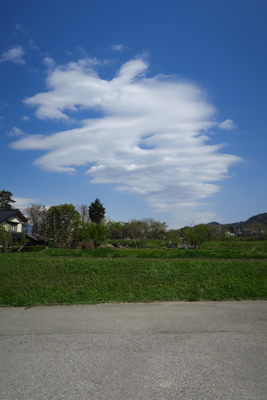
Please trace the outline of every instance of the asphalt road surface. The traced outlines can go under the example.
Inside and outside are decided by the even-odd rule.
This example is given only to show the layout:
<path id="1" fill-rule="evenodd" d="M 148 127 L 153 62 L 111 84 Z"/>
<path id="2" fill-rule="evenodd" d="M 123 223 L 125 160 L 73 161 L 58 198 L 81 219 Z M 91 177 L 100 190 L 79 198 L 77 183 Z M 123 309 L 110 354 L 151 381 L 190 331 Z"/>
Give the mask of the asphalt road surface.
<path id="1" fill-rule="evenodd" d="M 267 302 L 262 301 L 228 302 L 207 302 L 189 303 L 185 302 L 87 305 L 73 306 L 36 307 L 31 309 L 15 308 L 0 308 L 0 400 L 62 399 L 113 400 L 149 399 L 154 400 L 168 399 L 213 400 L 267 400 Z"/>

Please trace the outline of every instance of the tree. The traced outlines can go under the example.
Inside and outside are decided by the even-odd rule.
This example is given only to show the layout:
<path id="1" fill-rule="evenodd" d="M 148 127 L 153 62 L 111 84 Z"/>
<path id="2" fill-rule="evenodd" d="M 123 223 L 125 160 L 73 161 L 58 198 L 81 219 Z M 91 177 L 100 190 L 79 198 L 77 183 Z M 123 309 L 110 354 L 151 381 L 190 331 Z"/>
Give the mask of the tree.
<path id="1" fill-rule="evenodd" d="M 93 224 L 94 223 L 100 223 L 103 219 L 105 215 L 105 209 L 104 207 L 98 198 L 96 198 L 96 200 L 90 204 L 89 209 L 89 216 Z"/>
<path id="2" fill-rule="evenodd" d="M 127 223 L 126 226 L 127 231 L 128 235 L 132 237 L 135 243 L 135 247 L 137 248 L 136 239 L 141 237 L 142 235 L 142 225 L 141 221 L 135 220 L 137 219 L 133 219 Z"/>
<path id="3" fill-rule="evenodd" d="M 21 237 L 18 242 L 16 239 L 15 242 L 15 246 L 19 248 L 17 250 L 18 252 L 22 250 L 27 243 L 29 243 L 30 240 L 26 238 L 26 235 L 23 231 Z"/>
<path id="4" fill-rule="evenodd" d="M 79 212 L 81 221 L 84 223 L 86 223 L 90 222 L 90 219 L 88 213 L 88 206 L 84 205 L 86 204 L 82 204 L 80 205 L 76 205 L 76 210 Z"/>
<path id="5" fill-rule="evenodd" d="M 31 206 L 24 207 L 24 211 L 28 217 L 28 221 L 32 227 L 32 229 L 31 233 L 34 235 L 41 235 L 42 233 L 43 220 L 44 216 L 42 208 L 44 206 L 35 204 L 31 204 Z"/>
<path id="6" fill-rule="evenodd" d="M 267 228 L 266 224 L 261 223 L 257 222 L 253 222 L 248 224 L 245 227 L 252 230 L 251 236 L 253 236 L 257 238 L 257 240 L 266 240 L 267 238 Z"/>
<path id="7" fill-rule="evenodd" d="M 15 203 L 15 199 L 14 201 L 11 197 L 14 195 L 12 193 L 8 191 L 2 190 L 0 193 L 0 209 L 12 209 L 12 204 L 10 203 Z"/>
<path id="8" fill-rule="evenodd" d="M 0 242 L 1 250 L 2 252 L 6 252 L 7 248 L 12 244 L 13 244 L 13 240 L 12 233 L 6 230 L 5 227 L 0 225 Z"/>
<path id="9" fill-rule="evenodd" d="M 102 243 L 104 242 L 107 236 L 108 230 L 108 228 L 103 224 L 83 223 L 81 223 L 78 229 L 77 236 L 79 241 L 82 242 L 89 242 L 93 241 L 95 247 L 97 247 Z"/>
<path id="10" fill-rule="evenodd" d="M 196 248 L 200 249 L 203 242 L 210 240 L 211 235 L 210 230 L 208 226 L 204 224 L 200 224 L 193 227 L 187 227 L 184 232 L 185 240 L 187 242 L 195 248 Z"/>
<path id="11" fill-rule="evenodd" d="M 97 247 L 102 243 L 105 241 L 107 233 L 107 228 L 102 224 L 90 224 L 90 232 L 91 238 L 93 241 L 95 247 Z"/>
<path id="12" fill-rule="evenodd" d="M 78 228 L 80 224 L 80 215 L 79 213 L 72 204 L 63 204 L 65 205 L 54 206 L 50 207 L 47 213 L 47 224 L 48 232 L 51 238 L 53 238 L 54 246 L 66 247 L 68 248 L 72 246 L 77 240 L 77 236 Z"/>
<path id="13" fill-rule="evenodd" d="M 106 224 L 106 228 L 108 229 L 108 237 L 111 239 L 121 239 L 123 236 L 124 223 L 119 221 L 120 222 L 117 222 L 109 220 Z"/>
<path id="14" fill-rule="evenodd" d="M 167 244 L 173 244 L 177 245 L 181 242 L 180 235 L 181 234 L 180 230 L 170 229 L 168 232 L 167 240 Z"/>
<path id="15" fill-rule="evenodd" d="M 163 223 L 152 218 L 145 218 L 139 222 L 142 224 L 143 234 L 147 239 L 151 239 L 155 240 L 158 239 L 162 239 L 166 234 L 167 227 L 166 222 L 163 222 Z"/>

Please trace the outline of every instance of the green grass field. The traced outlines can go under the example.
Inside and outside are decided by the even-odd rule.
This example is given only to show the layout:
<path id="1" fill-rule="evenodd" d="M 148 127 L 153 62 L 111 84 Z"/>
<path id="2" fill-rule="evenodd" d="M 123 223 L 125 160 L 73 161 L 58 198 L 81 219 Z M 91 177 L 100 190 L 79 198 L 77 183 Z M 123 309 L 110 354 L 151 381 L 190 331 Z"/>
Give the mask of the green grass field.
<path id="1" fill-rule="evenodd" d="M 267 261 L 191 260 L 177 260 L 165 259 L 161 260 L 123 259 L 82 259 L 62 257 L 54 258 L 31 258 L 27 254 L 18 256 L 14 254 L 1 254 L 0 259 L 0 306 L 22 306 L 29 307 L 38 305 L 69 304 L 90 304 L 108 302 L 143 302 L 185 300 L 190 301 L 258 299 L 267 299 Z"/>

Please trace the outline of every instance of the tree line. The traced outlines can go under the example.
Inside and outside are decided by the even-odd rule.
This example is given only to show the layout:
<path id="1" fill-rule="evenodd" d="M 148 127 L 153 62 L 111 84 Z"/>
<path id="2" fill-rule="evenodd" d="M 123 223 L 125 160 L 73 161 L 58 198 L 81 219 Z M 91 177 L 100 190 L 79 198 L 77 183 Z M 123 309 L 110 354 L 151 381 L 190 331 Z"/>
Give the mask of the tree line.
<path id="1" fill-rule="evenodd" d="M 97 197 L 89 206 L 83 204 L 81 205 L 64 204 L 49 207 L 33 204 L 27 207 L 23 207 L 23 211 L 26 215 L 28 219 L 28 223 L 24 225 L 23 232 L 30 233 L 37 238 L 41 242 L 46 245 L 63 248 L 76 248 L 79 244 L 93 242 L 95 248 L 106 240 L 120 240 L 132 239 L 137 247 L 136 241 L 142 241 L 144 246 L 146 241 L 153 240 L 164 240 L 166 244 L 178 245 L 181 242 L 185 242 L 195 248 L 200 248 L 203 242 L 216 239 L 222 240 L 227 237 L 226 230 L 220 228 L 220 230 L 215 232 L 214 227 L 203 224 L 199 224 L 191 227 L 187 226 L 182 229 L 168 229 L 166 222 L 158 221 L 152 218 L 144 218 L 141 220 L 133 219 L 127 222 L 107 220 L 105 216 L 106 212 L 105 208 Z M 0 209 L 11 209 L 14 202 L 12 198 L 12 193 L 7 191 L 0 191 Z M 2 230 L 0 236 L 6 237 L 7 233 Z"/>
<path id="2" fill-rule="evenodd" d="M 103 240 L 106 235 L 105 218 L 105 208 L 98 198 L 88 206 L 85 205 L 75 206 L 71 204 L 63 204 L 56 206 L 46 207 L 41 205 L 33 204 L 23 209 L 28 219 L 28 224 L 25 224 L 23 229 L 27 234 L 30 228 L 32 235 L 43 241 L 45 245 L 49 242 L 55 247 L 67 248 L 76 247 L 79 242 L 84 241 L 89 241 L 93 240 L 96 248 Z"/>

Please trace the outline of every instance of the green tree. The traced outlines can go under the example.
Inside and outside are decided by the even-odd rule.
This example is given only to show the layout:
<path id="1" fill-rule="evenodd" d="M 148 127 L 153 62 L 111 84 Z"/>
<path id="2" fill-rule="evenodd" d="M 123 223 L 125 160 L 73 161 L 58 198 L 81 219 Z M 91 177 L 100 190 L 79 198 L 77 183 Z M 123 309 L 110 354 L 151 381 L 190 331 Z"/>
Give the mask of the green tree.
<path id="1" fill-rule="evenodd" d="M 0 193 L 0 209 L 12 209 L 12 204 L 10 203 L 15 203 L 15 202 L 12 198 L 13 194 L 12 193 L 8 191 L 2 190 Z"/>
<path id="2" fill-rule="evenodd" d="M 167 228 L 166 222 L 163 222 L 163 223 L 152 218 L 146 218 L 141 221 L 144 225 L 145 226 L 144 235 L 148 238 L 155 240 L 158 239 L 162 239 L 166 236 L 166 232 Z"/>
<path id="3" fill-rule="evenodd" d="M 102 224 L 90 224 L 90 232 L 91 238 L 93 241 L 95 247 L 97 247 L 105 241 L 107 234 L 107 228 Z"/>
<path id="4" fill-rule="evenodd" d="M 63 204 L 65 205 L 54 206 L 50 207 L 47 213 L 47 230 L 50 238 L 52 238 L 54 243 L 54 247 L 58 246 L 63 248 L 64 247 L 68 248 L 76 244 L 77 240 L 77 236 L 78 230 L 80 223 L 80 215 L 79 213 L 72 204 Z"/>
<path id="5" fill-rule="evenodd" d="M 120 222 L 111 221 L 111 220 L 107 222 L 106 226 L 108 231 L 107 234 L 110 239 L 122 239 L 123 237 L 124 223 L 119 221 Z"/>
<path id="6" fill-rule="evenodd" d="M 184 232 L 185 241 L 196 248 L 200 249 L 203 242 L 210 240 L 211 236 L 210 230 L 208 226 L 204 224 L 200 224 L 193 227 L 187 227 Z"/>
<path id="7" fill-rule="evenodd" d="M 23 231 L 21 237 L 19 240 L 15 240 L 15 247 L 16 247 L 18 252 L 22 250 L 27 243 L 29 243 L 30 240 L 26 238 L 26 235 Z"/>
<path id="8" fill-rule="evenodd" d="M 89 209 L 89 216 L 91 220 L 91 222 L 98 224 L 99 223 L 102 221 L 105 215 L 105 209 L 103 205 L 97 197 L 96 200 L 90 204 Z"/>
<path id="9" fill-rule="evenodd" d="M 134 219 L 133 219 L 126 224 L 126 229 L 129 236 L 132 237 L 135 243 L 135 247 L 137 248 L 136 239 L 141 238 L 142 236 L 143 229 L 142 222 L 138 220 Z"/>
<path id="10" fill-rule="evenodd" d="M 253 236 L 257 238 L 257 240 L 266 240 L 267 238 L 267 225 L 262 223 L 257 222 L 253 222 L 248 224 L 245 227 L 252 230 L 251 236 Z"/>
<path id="11" fill-rule="evenodd" d="M 170 229 L 168 232 L 167 240 L 167 244 L 173 244 L 177 245 L 181 242 L 180 235 L 180 230 Z"/>
<path id="12" fill-rule="evenodd" d="M 104 224 L 82 223 L 81 223 L 78 229 L 77 236 L 79 241 L 82 242 L 88 242 L 93 241 L 95 247 L 97 247 L 104 242 L 106 238 L 108 233 L 108 229 Z"/>
<path id="13" fill-rule="evenodd" d="M 0 225 L 0 244 L 1 248 L 0 249 L 2 252 L 6 252 L 8 248 L 12 243 L 13 245 L 13 240 L 12 233 L 6 230 L 5 227 Z"/>

